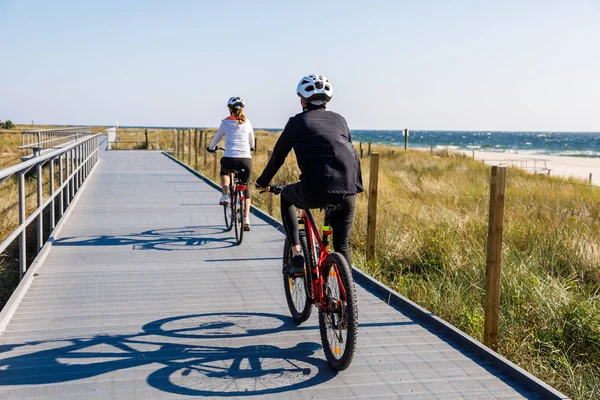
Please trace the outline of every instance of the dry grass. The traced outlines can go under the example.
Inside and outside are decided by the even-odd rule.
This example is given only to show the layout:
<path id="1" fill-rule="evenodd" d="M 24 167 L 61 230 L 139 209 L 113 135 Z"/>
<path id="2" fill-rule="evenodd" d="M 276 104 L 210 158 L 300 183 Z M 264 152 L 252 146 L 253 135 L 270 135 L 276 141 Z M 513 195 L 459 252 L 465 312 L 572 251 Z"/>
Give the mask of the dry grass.
<path id="1" fill-rule="evenodd" d="M 500 353 L 575 399 L 594 399 L 600 397 L 600 250 L 600 189 L 587 186 L 576 180 L 567 181 L 543 176 L 533 176 L 511 168 L 508 172 L 503 255 Z M 359 267 L 479 340 L 483 331 L 483 291 L 489 195 L 489 168 L 481 163 L 461 156 L 413 151 L 405 152 L 397 148 L 373 146 L 380 154 L 378 248 L 377 261 L 367 266 L 364 257 L 366 230 L 367 195 L 360 195 L 357 204 L 357 215 L 351 239 L 354 260 Z M 253 157 L 253 179 L 259 175 L 267 162 L 267 149 L 272 148 L 278 134 L 257 131 L 258 151 Z M 273 182 L 285 184 L 297 181 L 298 173 L 294 158 L 291 154 Z M 173 150 L 173 132 L 168 130 L 158 130 L 158 145 L 149 131 L 149 149 Z M 218 159 L 209 153 L 205 164 L 202 150 L 196 168 L 215 181 Z M 252 201 L 263 210 L 267 210 L 267 196 L 254 192 Z M 366 157 L 362 159 L 363 177 L 368 188 L 369 163 Z M 121 141 L 135 141 L 135 133 L 123 130 Z M 5 184 L 0 189 L 0 207 L 11 188 Z M 191 156 L 178 157 L 195 167 L 195 150 Z M 121 143 L 118 148 L 136 148 L 136 143 Z M 279 218 L 279 208 L 275 199 L 275 217 Z M 6 231 L 7 222 L 0 221 L 0 229 Z M 208 140 L 213 137 L 215 130 L 208 130 Z M 145 139 L 141 147 L 139 133 L 137 148 L 145 147 Z M 187 136 L 185 153 L 189 153 Z"/>
<path id="2" fill-rule="evenodd" d="M 577 181 L 531 175 L 511 168 L 508 173 L 503 252 L 500 353 L 575 399 L 595 399 L 600 397 L 600 220 L 600 190 Z M 373 146 L 380 154 L 379 191 L 378 196 L 377 261 L 367 266 L 365 262 L 367 195 L 359 195 L 355 224 L 351 238 L 353 259 L 359 267 L 479 340 L 483 337 L 483 309 L 490 169 L 481 163 L 459 155 L 413 151 L 405 152 L 398 148 Z M 258 151 L 253 157 L 253 179 L 260 174 L 267 162 L 267 149 L 273 147 L 278 135 L 258 131 Z M 284 184 L 297 181 L 298 173 L 294 157 L 290 155 L 273 181 Z M 213 180 L 217 178 L 214 172 L 216 158 L 209 155 L 207 168 L 201 162 L 198 169 Z M 253 204 L 267 211 L 267 196 L 253 193 Z M 365 157 L 362 161 L 364 183 L 368 188 L 369 160 Z M 280 218 L 276 198 L 273 216 Z"/>

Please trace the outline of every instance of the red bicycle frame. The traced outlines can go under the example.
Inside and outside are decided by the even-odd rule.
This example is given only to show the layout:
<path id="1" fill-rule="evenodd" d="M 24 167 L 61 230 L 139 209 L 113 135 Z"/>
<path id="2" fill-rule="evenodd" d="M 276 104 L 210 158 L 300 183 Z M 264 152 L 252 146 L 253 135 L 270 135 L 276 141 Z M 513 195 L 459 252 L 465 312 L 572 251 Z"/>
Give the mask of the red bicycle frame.
<path id="1" fill-rule="evenodd" d="M 230 181 L 229 186 L 230 198 L 233 203 L 234 199 L 234 188 L 239 194 L 239 196 L 242 201 L 245 200 L 245 192 L 247 188 L 247 184 L 239 183 L 235 182 L 236 178 L 235 174 L 231 173 L 230 174 Z"/>
<path id="2" fill-rule="evenodd" d="M 321 310 L 327 311 L 327 307 L 324 289 L 324 279 L 322 271 L 325 260 L 330 253 L 328 249 L 329 242 L 329 238 L 332 234 L 331 226 L 323 226 L 323 236 L 321 237 L 313 216 L 310 210 L 302 210 L 302 219 L 307 233 L 308 249 L 312 254 L 311 256 L 312 260 L 317 260 L 316 265 L 311 265 L 312 288 L 313 298 L 313 303 L 318 305 Z M 335 273 L 342 298 L 346 300 L 346 291 L 339 274 L 336 270 Z M 318 261 L 317 259 L 314 246 L 318 246 L 319 252 Z"/>

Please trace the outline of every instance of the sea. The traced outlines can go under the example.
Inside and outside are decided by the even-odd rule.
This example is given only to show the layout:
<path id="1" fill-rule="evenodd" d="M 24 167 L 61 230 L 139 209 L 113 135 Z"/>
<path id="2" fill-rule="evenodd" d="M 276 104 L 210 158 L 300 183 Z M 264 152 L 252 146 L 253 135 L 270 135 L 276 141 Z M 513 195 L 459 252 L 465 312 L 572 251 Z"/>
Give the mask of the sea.
<path id="1" fill-rule="evenodd" d="M 600 158 L 600 132 L 546 132 L 460 131 L 415 130 L 408 133 L 408 147 L 435 148 L 433 149 L 447 148 L 459 150 L 474 150 L 539 155 L 552 155 Z M 353 141 L 368 142 L 404 146 L 404 138 L 403 131 L 365 130 L 352 130 Z"/>
<path id="2" fill-rule="evenodd" d="M 476 150 L 492 152 L 500 152 L 534 155 L 553 155 L 596 158 L 600 158 L 600 132 L 547 132 L 487 131 L 410 130 L 408 138 L 408 148 L 428 148 L 441 149 L 446 148 L 458 150 Z M 357 142 L 404 146 L 404 136 L 402 130 L 352 130 L 352 141 Z M 280 133 L 281 129 L 268 128 L 263 130 Z"/>

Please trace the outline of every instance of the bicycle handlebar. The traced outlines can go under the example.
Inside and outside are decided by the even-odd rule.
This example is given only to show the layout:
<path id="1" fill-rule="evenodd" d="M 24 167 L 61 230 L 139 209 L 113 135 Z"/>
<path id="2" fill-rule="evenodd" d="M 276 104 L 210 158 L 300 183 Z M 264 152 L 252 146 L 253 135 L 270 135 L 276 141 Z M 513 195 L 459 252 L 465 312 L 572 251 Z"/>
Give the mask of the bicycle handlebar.
<path id="1" fill-rule="evenodd" d="M 268 191 L 274 193 L 275 195 L 279 195 L 281 193 L 285 186 L 283 185 L 269 185 L 268 187 Z"/>

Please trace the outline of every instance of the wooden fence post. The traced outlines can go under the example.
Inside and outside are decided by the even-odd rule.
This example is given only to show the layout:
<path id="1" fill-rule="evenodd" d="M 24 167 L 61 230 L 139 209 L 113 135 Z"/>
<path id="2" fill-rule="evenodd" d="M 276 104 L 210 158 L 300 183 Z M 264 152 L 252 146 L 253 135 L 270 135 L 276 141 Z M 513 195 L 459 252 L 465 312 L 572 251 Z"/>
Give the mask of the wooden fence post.
<path id="1" fill-rule="evenodd" d="M 408 140 L 409 135 L 409 131 L 408 129 L 404 129 L 403 136 L 404 134 L 404 147 L 405 151 L 407 150 Z"/>
<path id="2" fill-rule="evenodd" d="M 255 154 L 258 154 L 258 141 L 257 137 L 255 137 L 254 142 L 254 150 Z"/>
<path id="3" fill-rule="evenodd" d="M 138 133 L 136 130 L 136 149 L 138 145 Z"/>
<path id="4" fill-rule="evenodd" d="M 498 345 L 500 291 L 502 244 L 503 222 L 505 195 L 506 173 L 506 167 L 492 166 L 491 172 L 490 191 L 489 218 L 486 269 L 485 299 L 484 306 L 484 344 L 493 350 L 497 350 Z"/>
<path id="5" fill-rule="evenodd" d="M 177 130 L 173 129 L 172 140 L 172 145 L 173 153 L 175 156 L 176 152 L 175 150 L 176 148 L 176 131 Z"/>
<path id="6" fill-rule="evenodd" d="M 367 155 L 370 156 L 371 156 L 371 142 L 368 142 L 368 150 Z"/>
<path id="7" fill-rule="evenodd" d="M 198 140 L 198 131 L 196 128 L 194 131 L 194 142 L 195 156 L 194 169 L 197 170 L 198 170 L 199 165 L 198 164 L 198 155 L 199 151 Z"/>
<path id="8" fill-rule="evenodd" d="M 271 216 L 273 213 L 273 193 L 269 191 L 268 194 L 268 212 Z M 269 161 L 272 156 L 273 149 L 268 149 L 268 159 Z"/>
<path id="9" fill-rule="evenodd" d="M 191 129 L 188 129 L 189 136 L 188 137 L 188 165 L 192 166 L 192 159 L 191 161 L 192 153 L 192 133 Z"/>
<path id="10" fill-rule="evenodd" d="M 208 136 L 206 131 L 203 131 L 204 143 L 203 142 L 204 161 L 204 166 L 203 171 L 206 175 L 207 171 L 207 154 L 208 140 Z"/>
<path id="11" fill-rule="evenodd" d="M 214 154 L 214 166 L 213 173 L 215 181 L 217 181 L 218 175 L 217 170 L 218 170 L 217 166 L 218 160 L 217 151 L 216 151 L 212 154 Z"/>
<path id="12" fill-rule="evenodd" d="M 366 259 L 367 263 L 371 262 L 375 260 L 375 251 L 376 245 L 375 241 L 377 216 L 377 199 L 378 179 L 379 157 L 379 153 L 371 153 L 370 170 L 369 191 L 368 206 L 367 231 L 367 250 Z"/>
<path id="13" fill-rule="evenodd" d="M 363 158 L 363 149 L 362 142 L 359 142 L 360 156 L 360 158 Z"/>
<path id="14" fill-rule="evenodd" d="M 147 150 L 149 145 L 148 140 L 148 131 L 146 128 L 144 132 L 145 134 L 145 149 Z"/>
<path id="15" fill-rule="evenodd" d="M 589 176 L 589 184 L 592 184 L 592 174 L 590 171 Z"/>
<path id="16" fill-rule="evenodd" d="M 177 133 L 177 150 L 176 155 L 179 159 L 181 150 L 180 145 L 180 131 L 178 128 Z"/>

